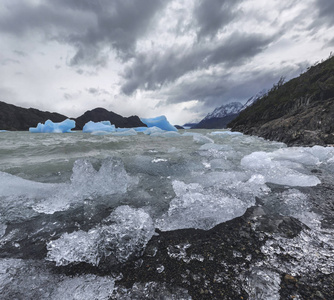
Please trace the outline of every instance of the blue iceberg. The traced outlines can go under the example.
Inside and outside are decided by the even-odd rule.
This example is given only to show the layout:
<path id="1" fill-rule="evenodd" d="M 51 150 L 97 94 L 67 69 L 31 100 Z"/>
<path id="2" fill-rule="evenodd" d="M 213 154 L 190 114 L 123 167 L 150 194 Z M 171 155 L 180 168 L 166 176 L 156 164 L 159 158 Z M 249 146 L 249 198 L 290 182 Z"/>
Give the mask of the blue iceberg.
<path id="1" fill-rule="evenodd" d="M 178 131 L 177 128 L 170 124 L 167 119 L 164 115 L 153 118 L 141 118 L 141 121 L 146 125 L 149 127 L 157 127 L 163 130 L 170 131 Z"/>
<path id="2" fill-rule="evenodd" d="M 75 121 L 73 120 L 67 119 L 62 122 L 59 123 L 55 123 L 50 120 L 46 120 L 45 124 L 39 123 L 38 124 L 36 128 L 32 127 L 29 128 L 29 132 L 36 133 L 64 133 L 71 132 L 71 131 L 75 126 Z"/>
<path id="3" fill-rule="evenodd" d="M 111 121 L 104 121 L 98 122 L 88 121 L 84 126 L 82 130 L 82 132 L 88 133 L 99 132 L 115 132 L 116 130 L 115 125 L 113 125 L 109 122 Z"/>

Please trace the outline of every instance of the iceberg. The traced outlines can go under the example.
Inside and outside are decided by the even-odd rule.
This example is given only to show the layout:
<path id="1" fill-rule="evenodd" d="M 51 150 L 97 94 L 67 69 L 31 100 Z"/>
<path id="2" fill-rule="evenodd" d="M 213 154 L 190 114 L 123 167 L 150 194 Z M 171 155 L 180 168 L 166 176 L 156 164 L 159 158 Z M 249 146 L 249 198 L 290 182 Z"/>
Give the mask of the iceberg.
<path id="1" fill-rule="evenodd" d="M 84 126 L 82 132 L 86 133 L 101 132 L 115 132 L 116 130 L 115 125 L 113 125 L 109 122 L 111 121 L 104 121 L 98 122 L 88 121 Z"/>
<path id="2" fill-rule="evenodd" d="M 29 132 L 36 133 L 64 133 L 71 132 L 71 131 L 75 126 L 75 121 L 73 120 L 67 119 L 59 123 L 55 123 L 50 120 L 46 120 L 45 124 L 39 123 L 38 124 L 36 128 L 32 127 L 29 128 Z"/>
<path id="3" fill-rule="evenodd" d="M 154 118 L 141 118 L 141 121 L 146 125 L 149 127 L 157 127 L 163 130 L 170 131 L 178 131 L 177 128 L 170 124 L 167 119 L 166 116 L 162 115 Z"/>

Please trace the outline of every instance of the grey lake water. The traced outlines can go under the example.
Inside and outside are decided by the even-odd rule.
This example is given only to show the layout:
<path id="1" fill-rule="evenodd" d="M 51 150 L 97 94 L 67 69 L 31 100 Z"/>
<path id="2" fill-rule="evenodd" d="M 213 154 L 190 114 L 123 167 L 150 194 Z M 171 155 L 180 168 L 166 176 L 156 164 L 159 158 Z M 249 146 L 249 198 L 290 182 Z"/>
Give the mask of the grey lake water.
<path id="1" fill-rule="evenodd" d="M 279 251 L 295 251 L 304 261 L 305 268 L 314 268 L 326 274 L 334 272 L 334 255 L 333 228 L 321 226 L 325 216 L 315 209 L 308 192 L 324 182 L 334 182 L 334 147 L 287 147 L 283 144 L 227 131 L 199 130 L 180 131 L 176 133 L 148 135 L 141 133 L 131 136 L 86 134 L 79 132 L 64 134 L 34 134 L 27 132 L 0 132 L 0 299 L 109 299 L 114 293 L 121 274 L 114 273 L 107 276 L 90 274 L 71 276 L 61 272 L 54 272 L 54 268 L 80 263 L 98 266 L 104 257 L 112 256 L 116 264 L 121 264 L 140 255 L 157 228 L 162 231 L 191 228 L 208 230 L 219 224 L 240 216 L 259 199 L 278 214 L 295 217 L 310 228 L 314 235 L 302 235 L 292 241 L 287 247 L 283 240 Z M 264 285 L 257 281 L 255 268 L 249 286 L 244 287 L 250 293 L 250 299 L 278 299 L 278 275 L 273 271 L 268 271 L 267 277 L 275 283 L 271 285 Z M 191 299 L 186 290 L 181 289 L 172 296 L 158 299 Z M 271 264 L 275 265 L 275 245 L 267 244 L 261 250 L 272 256 Z M 279 268 L 290 268 L 289 272 L 296 275 L 303 273 L 303 267 L 275 266 Z M 150 299 L 149 290 L 138 283 L 137 290 L 142 290 L 143 299 Z M 161 295 L 166 294 L 165 287 L 157 285 Z M 253 293 L 252 286 L 260 290 L 257 295 Z"/>

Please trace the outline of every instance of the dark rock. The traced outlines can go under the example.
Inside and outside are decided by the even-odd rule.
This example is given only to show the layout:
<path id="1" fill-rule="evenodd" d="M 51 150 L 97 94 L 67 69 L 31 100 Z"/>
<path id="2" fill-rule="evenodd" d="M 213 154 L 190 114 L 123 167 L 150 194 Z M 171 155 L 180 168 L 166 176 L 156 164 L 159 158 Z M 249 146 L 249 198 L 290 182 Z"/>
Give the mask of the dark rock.
<path id="1" fill-rule="evenodd" d="M 174 127 L 178 129 L 182 129 L 181 130 L 185 128 L 179 125 L 175 125 Z"/>
<path id="2" fill-rule="evenodd" d="M 73 264 L 69 266 L 58 268 L 58 272 L 64 272 L 69 275 L 84 273 L 93 273 L 101 275 L 116 273 L 122 273 L 122 278 L 116 283 L 121 292 L 123 287 L 129 289 L 138 284 L 147 284 L 153 282 L 159 283 L 165 288 L 170 290 L 176 287 L 186 290 L 193 299 L 249 299 L 248 293 L 245 289 L 244 279 L 256 263 L 261 263 L 266 257 L 261 248 L 272 235 L 292 238 L 298 235 L 302 229 L 308 230 L 304 225 L 294 218 L 277 215 L 267 215 L 268 211 L 262 207 L 253 207 L 248 209 L 244 215 L 216 226 L 210 230 L 186 229 L 164 232 L 157 230 L 157 234 L 149 241 L 142 256 L 122 265 L 116 265 L 106 257 L 96 268 L 86 264 Z"/>
<path id="3" fill-rule="evenodd" d="M 90 121 L 96 122 L 105 121 L 109 121 L 117 127 L 121 128 L 142 127 L 148 127 L 144 123 L 143 124 L 138 116 L 123 117 L 111 111 L 109 111 L 103 108 L 96 108 L 86 112 L 81 116 L 75 119 L 76 125 L 76 130 L 81 130 L 86 123 Z"/>
<path id="4" fill-rule="evenodd" d="M 31 108 L 27 109 L 15 106 L 15 105 L 8 104 L 0 101 L 0 130 L 24 131 L 29 130 L 29 127 L 36 127 L 38 123 L 45 123 L 45 121 L 49 119 L 55 122 L 61 122 L 68 118 L 63 115 L 57 113 L 45 112 L 35 109 Z"/>

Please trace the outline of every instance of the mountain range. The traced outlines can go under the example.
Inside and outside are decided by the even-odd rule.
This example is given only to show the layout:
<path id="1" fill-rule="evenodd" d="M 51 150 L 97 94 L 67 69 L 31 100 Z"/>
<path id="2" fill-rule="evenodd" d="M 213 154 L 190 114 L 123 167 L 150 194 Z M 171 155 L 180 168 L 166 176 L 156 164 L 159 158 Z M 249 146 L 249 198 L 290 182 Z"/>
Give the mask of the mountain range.
<path id="1" fill-rule="evenodd" d="M 191 128 L 198 128 L 215 129 L 226 128 L 228 124 L 236 118 L 240 113 L 243 110 L 250 106 L 267 93 L 265 89 L 255 95 L 251 97 L 247 100 L 245 104 L 241 104 L 240 102 L 232 102 L 221 106 L 217 108 L 211 113 L 210 113 L 202 120 L 198 124 L 194 124 Z"/>
<path id="2" fill-rule="evenodd" d="M 0 101 L 0 130 L 21 131 L 29 130 L 30 127 L 36 127 L 38 123 L 43 123 L 49 119 L 55 122 L 61 122 L 68 118 L 67 116 L 53 112 L 46 112 L 31 108 L 27 109 L 3 102 Z M 123 117 L 115 113 L 102 108 L 96 108 L 86 112 L 81 116 L 77 118 L 72 118 L 76 123 L 76 130 L 81 130 L 85 123 L 89 121 L 99 122 L 100 121 L 109 121 L 117 127 L 123 128 L 140 127 L 146 127 L 146 125 L 140 121 L 139 116 Z"/>

